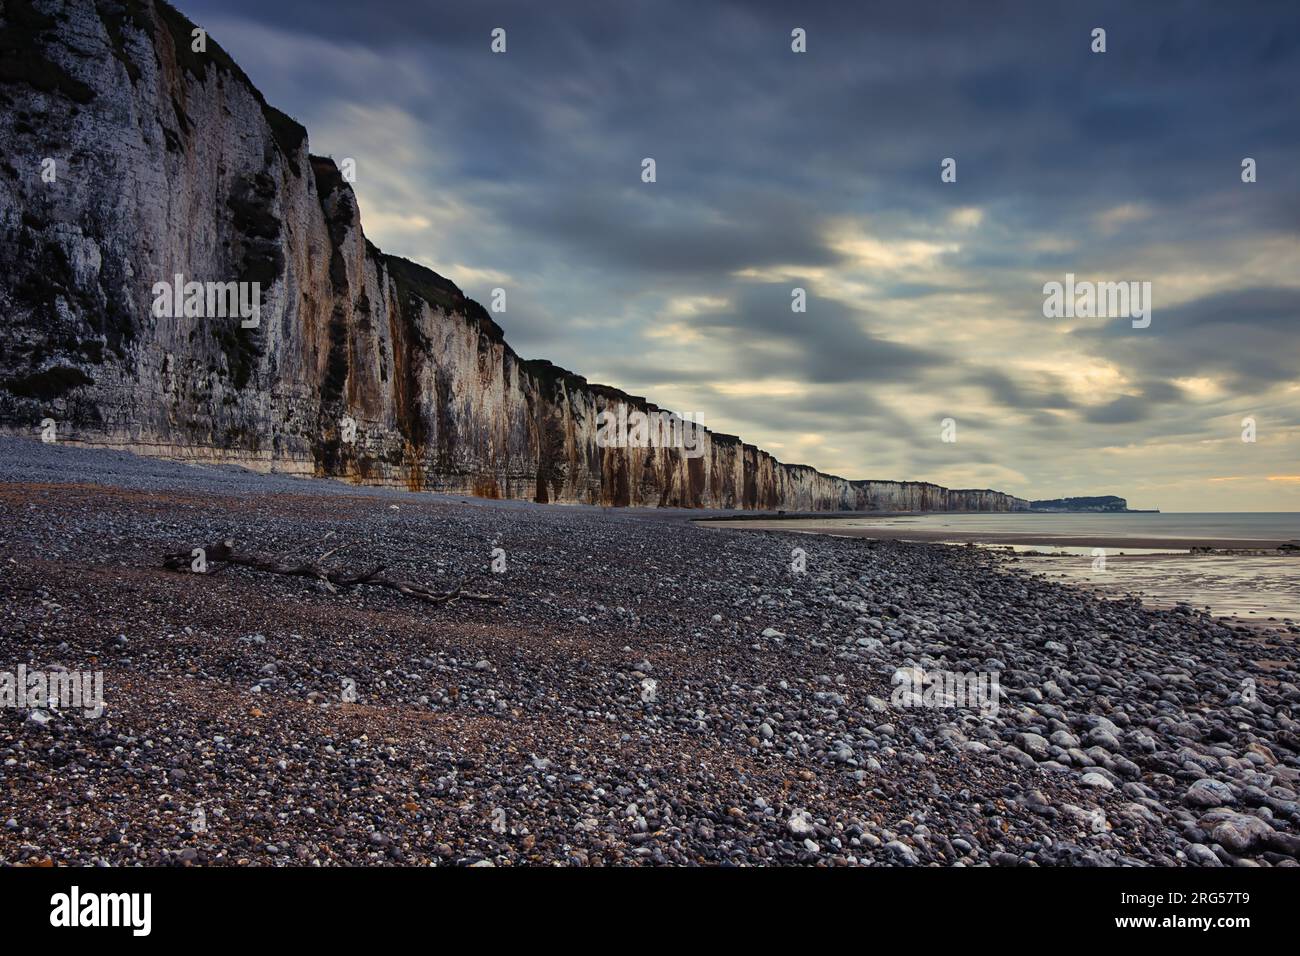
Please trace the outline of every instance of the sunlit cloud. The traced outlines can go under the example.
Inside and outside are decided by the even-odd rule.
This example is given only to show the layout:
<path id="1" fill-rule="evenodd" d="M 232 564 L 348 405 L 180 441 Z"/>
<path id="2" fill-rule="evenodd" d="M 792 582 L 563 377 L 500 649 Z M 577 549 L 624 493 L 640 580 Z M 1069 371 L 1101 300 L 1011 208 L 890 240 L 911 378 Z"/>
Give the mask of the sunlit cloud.
<path id="1" fill-rule="evenodd" d="M 961 229 L 972 229 L 978 227 L 984 219 L 984 211 L 976 207 L 966 207 L 952 211 L 947 220 L 951 226 Z"/>
<path id="2" fill-rule="evenodd" d="M 1094 219 L 1094 225 L 1097 230 L 1104 235 L 1110 235 L 1124 227 L 1144 220 L 1152 215 L 1152 211 L 1142 203 L 1126 203 L 1106 210 L 1098 214 Z"/>
<path id="3" fill-rule="evenodd" d="M 827 245 L 846 259 L 848 267 L 877 272 L 926 272 L 936 267 L 942 255 L 959 251 L 961 247 L 957 243 L 905 239 L 885 240 L 869 234 L 860 224 L 841 221 L 832 225 L 826 236 Z"/>

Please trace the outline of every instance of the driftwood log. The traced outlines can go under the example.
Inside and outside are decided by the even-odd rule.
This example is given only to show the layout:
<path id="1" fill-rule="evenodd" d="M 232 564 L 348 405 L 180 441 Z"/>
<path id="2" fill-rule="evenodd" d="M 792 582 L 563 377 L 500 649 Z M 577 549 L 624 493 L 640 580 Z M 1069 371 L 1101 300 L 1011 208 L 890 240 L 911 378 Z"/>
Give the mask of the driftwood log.
<path id="1" fill-rule="evenodd" d="M 239 566 L 266 573 L 307 578 L 320 581 L 332 594 L 340 589 L 363 584 L 395 590 L 407 596 L 435 604 L 445 604 L 460 600 L 502 605 L 505 598 L 464 590 L 462 585 L 450 591 L 439 591 L 419 583 L 390 578 L 383 575 L 384 565 L 376 565 L 356 574 L 322 567 L 323 561 L 349 546 L 345 545 L 334 548 L 315 560 L 293 560 L 238 551 L 232 538 L 201 546 L 208 575 L 218 573 L 226 567 Z M 164 555 L 163 568 L 180 572 L 193 572 L 194 550 Z"/>

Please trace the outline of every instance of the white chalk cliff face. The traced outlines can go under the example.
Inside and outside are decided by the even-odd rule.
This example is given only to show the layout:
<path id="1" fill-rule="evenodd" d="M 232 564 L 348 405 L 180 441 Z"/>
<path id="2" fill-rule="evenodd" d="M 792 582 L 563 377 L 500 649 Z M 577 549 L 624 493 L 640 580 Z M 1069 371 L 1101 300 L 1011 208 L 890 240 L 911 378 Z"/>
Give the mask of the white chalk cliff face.
<path id="1" fill-rule="evenodd" d="M 211 36 L 205 53 L 191 52 L 191 23 L 169 5 L 151 0 L 5 0 L 0 29 L 0 130 L 7 145 L 0 163 L 0 427 L 34 433 L 46 417 L 57 422 L 59 440 L 109 445 L 149 454 L 459 493 L 595 504 L 803 510 L 1014 510 L 1026 501 L 989 490 L 949 490 L 927 483 L 847 480 L 787 464 L 732 436 L 704 432 L 694 458 L 674 448 L 600 448 L 596 439 L 599 412 L 656 407 L 549 364 L 519 359 L 487 312 L 446 279 L 409 261 L 383 254 L 365 239 L 356 199 L 331 159 L 309 156 L 305 129 L 269 105 Z M 244 328 L 240 317 L 156 316 L 154 286 L 180 275 L 190 282 L 259 282 L 261 305 L 258 327 Z M 355 441 L 343 428 L 345 416 L 356 422 Z"/>

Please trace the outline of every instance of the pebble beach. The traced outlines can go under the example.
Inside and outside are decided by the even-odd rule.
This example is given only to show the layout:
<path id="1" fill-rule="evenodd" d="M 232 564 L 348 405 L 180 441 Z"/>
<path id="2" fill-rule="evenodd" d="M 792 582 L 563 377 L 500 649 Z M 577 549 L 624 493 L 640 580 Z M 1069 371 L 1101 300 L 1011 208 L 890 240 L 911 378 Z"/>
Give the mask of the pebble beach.
<path id="1" fill-rule="evenodd" d="M 1185 606 L 1155 609 L 1033 576 L 985 550 L 933 544 L 694 526 L 689 512 L 543 506 L 355 487 L 0 438 L 0 670 L 103 672 L 103 713 L 54 708 L 0 706 L 0 864 L 307 866 L 361 865 L 1296 866 L 1300 855 L 1300 666 L 1295 625 L 1227 622 Z M 379 563 L 408 579 L 491 594 L 504 602 L 427 604 L 365 584 L 344 588 L 237 567 L 187 574 L 163 569 L 163 555 L 225 538 L 264 554 L 324 555 L 338 568 Z M 899 674 L 996 674 L 995 707 L 962 707 L 900 693 Z"/>

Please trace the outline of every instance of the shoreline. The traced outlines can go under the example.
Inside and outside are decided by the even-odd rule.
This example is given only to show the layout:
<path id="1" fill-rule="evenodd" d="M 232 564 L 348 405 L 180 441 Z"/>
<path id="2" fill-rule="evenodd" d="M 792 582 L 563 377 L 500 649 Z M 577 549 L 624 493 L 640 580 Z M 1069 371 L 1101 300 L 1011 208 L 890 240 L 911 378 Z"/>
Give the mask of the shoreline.
<path id="1" fill-rule="evenodd" d="M 1149 549 L 1190 552 L 1193 548 L 1210 548 L 1216 551 L 1256 551 L 1277 553 L 1288 541 L 1252 538 L 1199 537 L 1180 538 L 1130 535 L 1123 536 L 972 531 L 968 532 L 952 529 L 914 529 L 894 527 L 866 528 L 838 528 L 809 526 L 793 527 L 784 523 L 784 519 L 766 519 L 757 517 L 738 519 L 701 518 L 692 522 L 702 527 L 721 528 L 732 526 L 735 530 L 772 531 L 833 535 L 843 537 L 997 547 L 1012 545 Z"/>
<path id="2" fill-rule="evenodd" d="M 1280 622 L 1297 631 L 1295 622 L 1300 621 L 1300 552 L 1280 549 L 1270 541 L 1257 539 L 1211 538 L 1180 539 L 1137 535 L 1118 537 L 1062 534 L 955 532 L 951 529 L 871 528 L 845 528 L 808 524 L 798 527 L 752 519 L 739 523 L 700 518 L 692 523 L 708 529 L 782 533 L 842 539 L 923 543 L 983 551 L 1061 585 L 1080 587 L 1109 600 L 1134 596 L 1152 609 L 1166 609 L 1184 605 L 1206 609 L 1217 618 L 1258 625 L 1265 620 Z M 1101 572 L 1094 570 L 1092 549 L 1104 549 L 1106 561 Z M 1057 548 L 1076 548 L 1074 553 Z"/>

